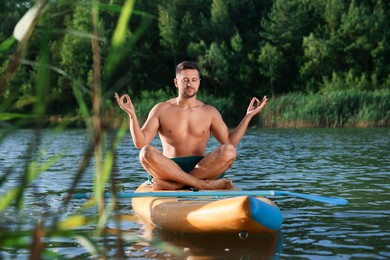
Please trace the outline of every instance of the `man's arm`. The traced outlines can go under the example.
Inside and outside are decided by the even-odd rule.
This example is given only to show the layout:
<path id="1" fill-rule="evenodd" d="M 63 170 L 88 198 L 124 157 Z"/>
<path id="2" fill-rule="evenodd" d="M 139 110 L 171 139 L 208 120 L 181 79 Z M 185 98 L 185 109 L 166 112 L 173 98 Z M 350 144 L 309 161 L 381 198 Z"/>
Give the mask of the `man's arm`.
<path id="1" fill-rule="evenodd" d="M 260 112 L 267 103 L 267 98 L 268 97 L 264 96 L 261 102 L 256 98 L 252 98 L 252 99 L 247 109 L 247 113 L 246 114 L 240 123 L 233 131 L 229 133 L 229 131 L 226 125 L 223 121 L 219 113 L 215 116 L 212 125 L 211 130 L 215 138 L 222 144 L 228 143 L 232 144 L 236 147 L 241 140 L 245 133 L 252 118 Z"/>
<path id="2" fill-rule="evenodd" d="M 120 97 L 116 92 L 115 97 L 121 109 L 125 111 L 129 116 L 129 121 L 130 121 L 129 125 L 130 131 L 135 147 L 139 149 L 150 143 L 150 142 L 154 137 L 157 133 L 159 126 L 158 118 L 156 116 L 156 106 L 151 110 L 145 123 L 141 129 L 138 119 L 136 115 L 134 107 L 129 96 L 126 94 Z"/>
<path id="3" fill-rule="evenodd" d="M 263 109 L 267 102 L 267 98 L 265 95 L 262 100 L 263 101 L 261 101 L 255 97 L 253 98 L 252 99 L 247 109 L 247 113 L 246 114 L 238 126 L 230 133 L 229 134 L 229 142 L 235 146 L 239 145 L 238 144 L 241 140 L 245 133 L 252 118 L 256 115 L 261 112 L 262 108 Z"/>

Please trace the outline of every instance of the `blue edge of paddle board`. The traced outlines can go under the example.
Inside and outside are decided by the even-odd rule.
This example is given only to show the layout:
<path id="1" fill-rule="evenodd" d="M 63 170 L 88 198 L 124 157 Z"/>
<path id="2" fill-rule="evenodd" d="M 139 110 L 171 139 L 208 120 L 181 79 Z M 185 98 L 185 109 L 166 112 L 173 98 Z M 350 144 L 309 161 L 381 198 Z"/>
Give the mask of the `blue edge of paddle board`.
<path id="1" fill-rule="evenodd" d="M 252 218 L 256 221 L 261 225 L 272 230 L 276 231 L 280 229 L 282 224 L 282 216 L 281 212 L 279 208 L 268 204 L 257 199 L 253 197 L 250 197 L 250 202 L 251 214 Z"/>

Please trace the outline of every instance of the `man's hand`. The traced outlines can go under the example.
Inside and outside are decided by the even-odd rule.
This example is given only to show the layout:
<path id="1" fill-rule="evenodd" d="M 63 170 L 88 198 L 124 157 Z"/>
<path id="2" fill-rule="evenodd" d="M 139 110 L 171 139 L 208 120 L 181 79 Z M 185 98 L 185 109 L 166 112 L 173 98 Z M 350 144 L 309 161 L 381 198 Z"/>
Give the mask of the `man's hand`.
<path id="1" fill-rule="evenodd" d="M 253 116 L 259 113 L 263 108 L 266 104 L 267 102 L 267 98 L 268 97 L 264 96 L 261 102 L 257 97 L 253 97 L 249 105 L 247 110 L 247 114 Z"/>
<path id="2" fill-rule="evenodd" d="M 134 116 L 135 111 L 134 108 L 134 107 L 128 94 L 124 94 L 123 96 L 119 97 L 120 96 L 116 93 L 115 92 L 115 97 L 121 109 L 128 113 L 130 116 Z"/>

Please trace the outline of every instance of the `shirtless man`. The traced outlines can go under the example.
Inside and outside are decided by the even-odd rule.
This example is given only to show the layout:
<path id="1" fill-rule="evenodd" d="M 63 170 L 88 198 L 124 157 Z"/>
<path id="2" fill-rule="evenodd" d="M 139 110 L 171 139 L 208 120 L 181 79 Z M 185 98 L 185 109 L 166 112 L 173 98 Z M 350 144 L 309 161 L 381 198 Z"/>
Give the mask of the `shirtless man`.
<path id="1" fill-rule="evenodd" d="M 245 133 L 251 119 L 261 111 L 267 102 L 267 97 L 263 97 L 262 101 L 256 98 L 252 98 L 245 116 L 237 127 L 230 133 L 220 114 L 214 107 L 204 104 L 196 97 L 200 84 L 200 71 L 196 62 L 185 61 L 176 66 L 176 76 L 174 80 L 174 84 L 178 90 L 178 96 L 165 102 L 159 103 L 152 108 L 144 125 L 140 127 L 131 98 L 126 94 L 120 97 L 116 92 L 115 96 L 120 107 L 129 115 L 131 137 L 136 148 L 140 149 L 140 161 L 144 168 L 153 178 L 153 190 L 173 190 L 189 186 L 202 190 L 209 189 L 229 189 L 234 187 L 230 180 L 221 177 L 226 170 L 230 168 L 236 157 L 236 147 Z M 211 134 L 218 140 L 221 145 L 206 156 L 206 146 Z M 158 132 L 162 145 L 162 152 L 149 144 Z"/>

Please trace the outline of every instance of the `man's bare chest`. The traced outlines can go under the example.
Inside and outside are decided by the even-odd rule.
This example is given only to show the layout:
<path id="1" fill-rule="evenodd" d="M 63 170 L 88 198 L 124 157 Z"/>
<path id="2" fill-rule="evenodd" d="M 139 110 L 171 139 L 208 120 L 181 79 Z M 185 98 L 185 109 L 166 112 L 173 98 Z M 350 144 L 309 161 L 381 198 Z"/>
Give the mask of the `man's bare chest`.
<path id="1" fill-rule="evenodd" d="M 210 115 L 203 111 L 194 109 L 193 110 L 187 109 L 189 110 L 178 110 L 172 111 L 161 116 L 160 117 L 160 133 L 166 136 L 199 136 L 209 135 L 210 131 L 211 121 Z"/>

